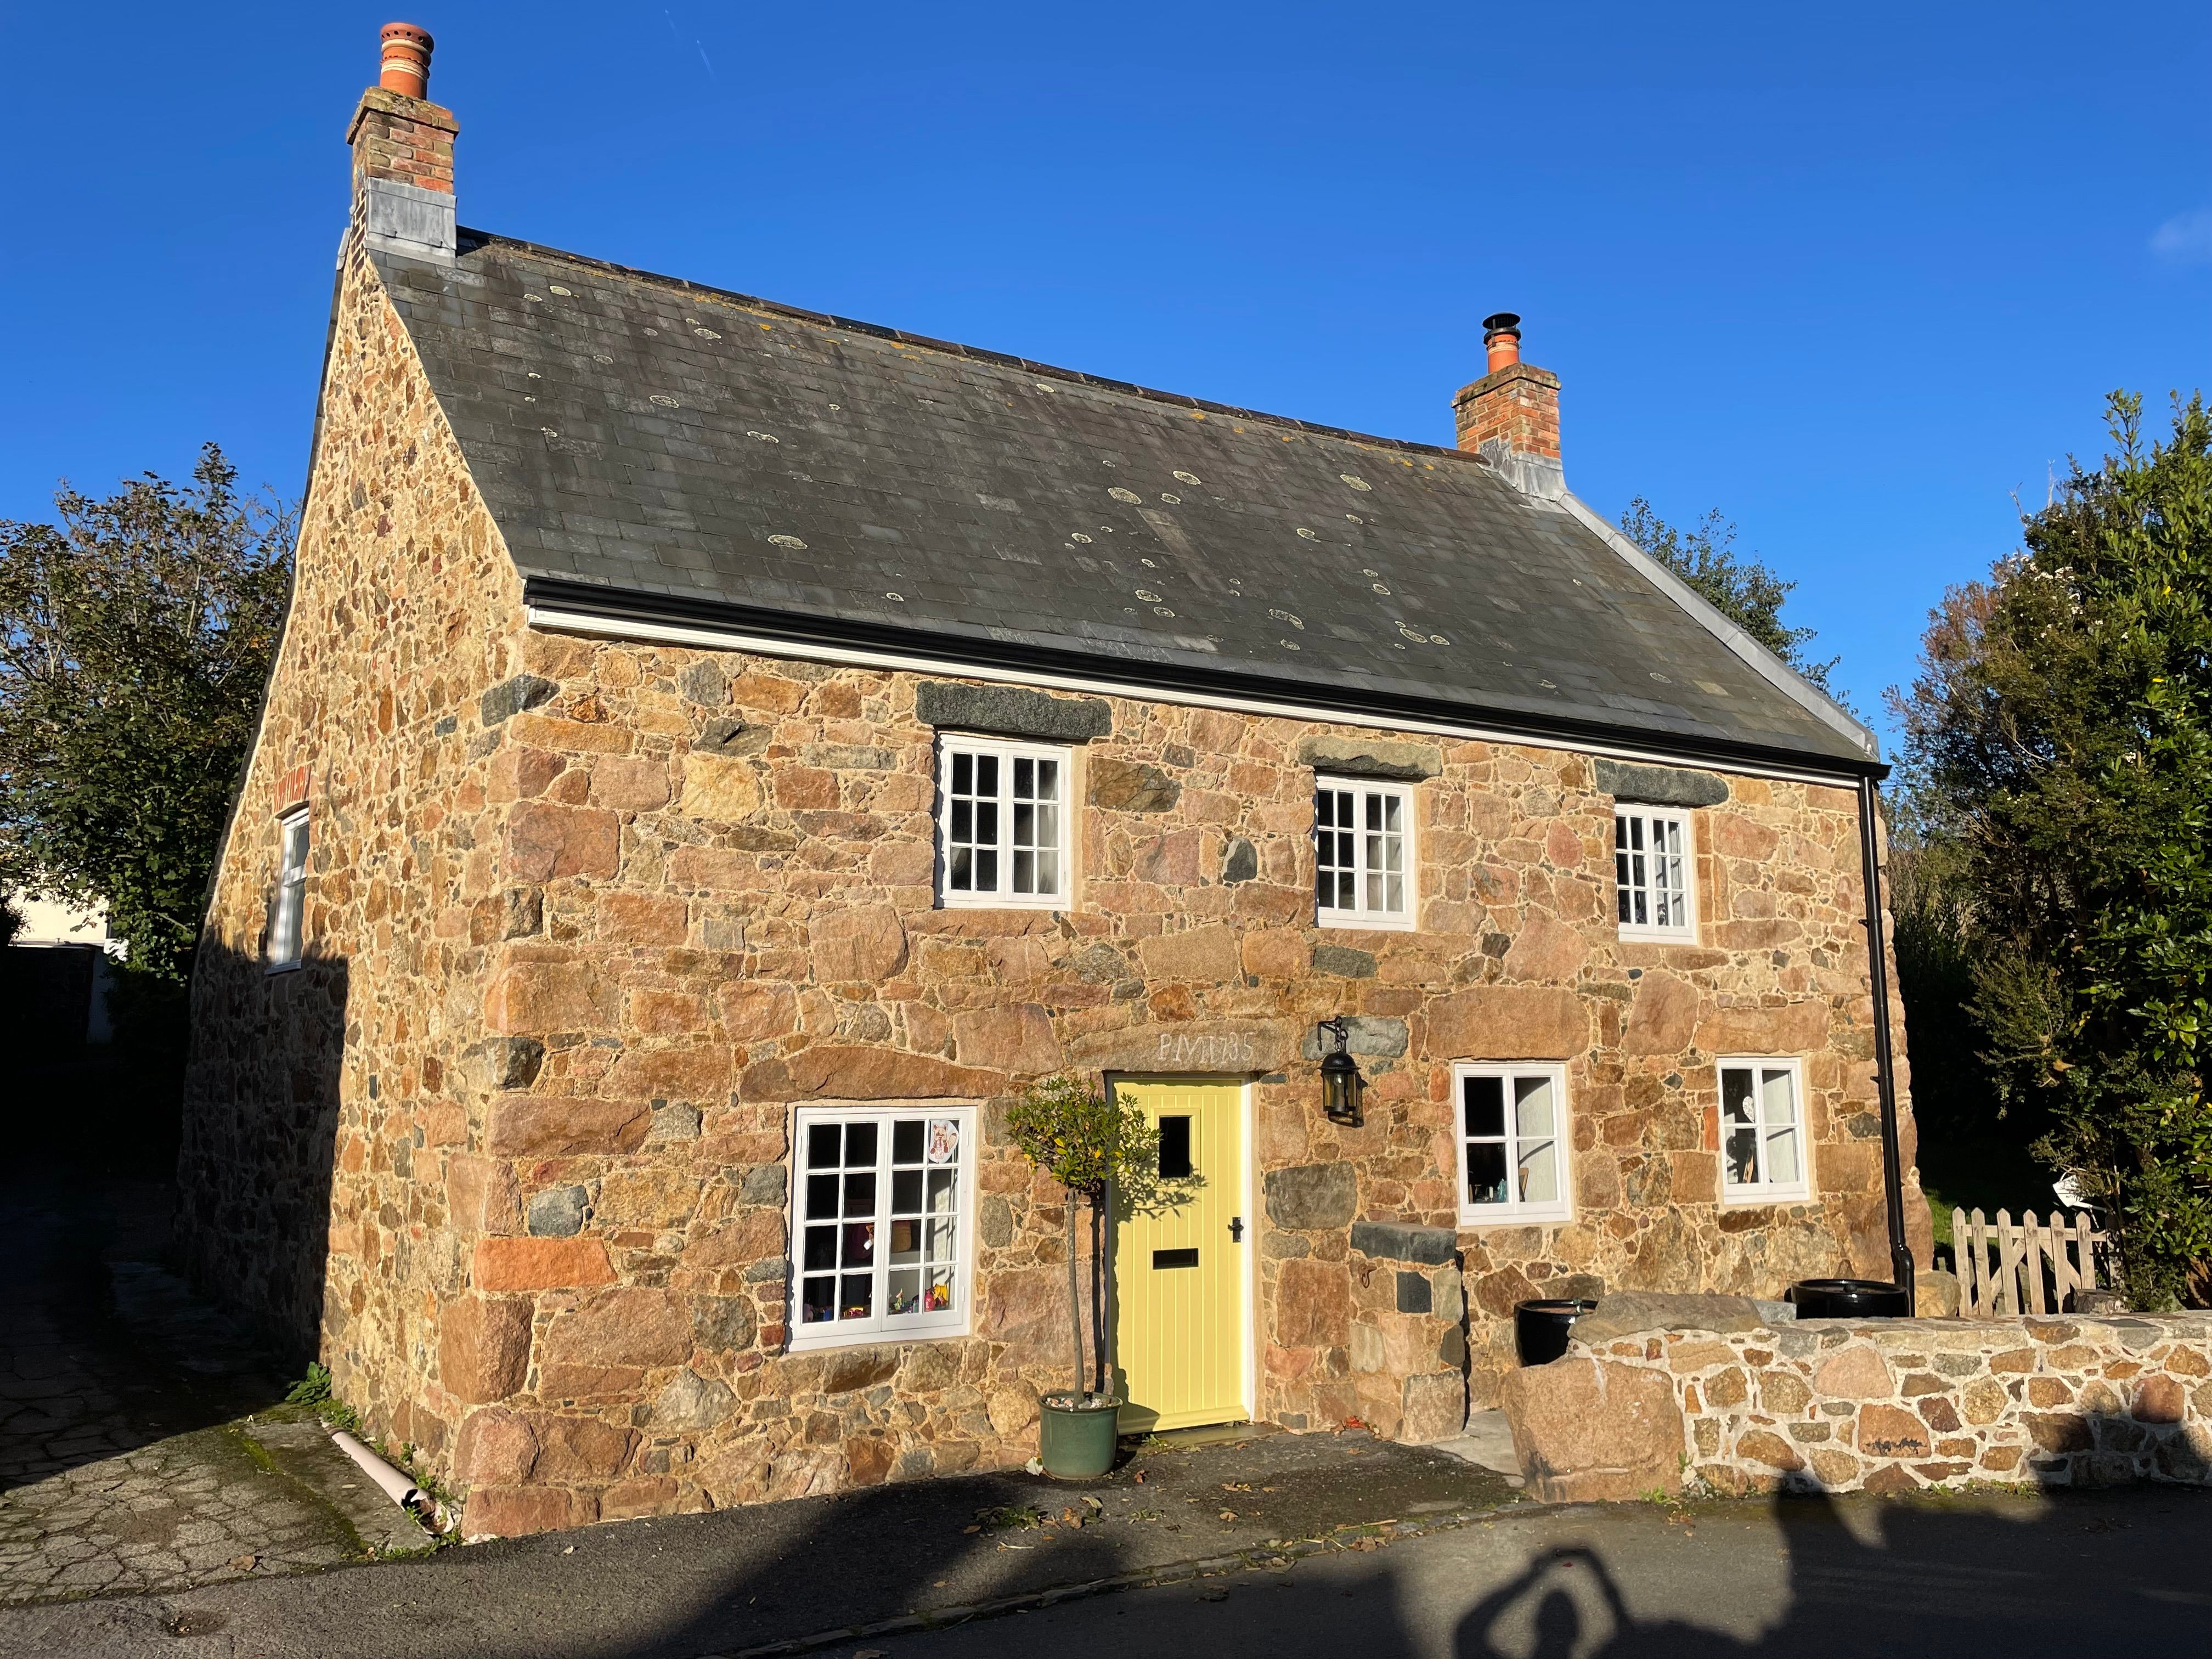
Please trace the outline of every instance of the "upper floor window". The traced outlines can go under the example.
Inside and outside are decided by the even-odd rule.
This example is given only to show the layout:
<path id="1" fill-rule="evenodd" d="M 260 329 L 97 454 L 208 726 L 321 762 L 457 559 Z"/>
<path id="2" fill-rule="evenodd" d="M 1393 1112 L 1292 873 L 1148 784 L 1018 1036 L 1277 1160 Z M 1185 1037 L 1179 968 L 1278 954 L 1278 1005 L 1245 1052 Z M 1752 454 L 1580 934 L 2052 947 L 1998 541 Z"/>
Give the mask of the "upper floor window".
<path id="1" fill-rule="evenodd" d="M 1799 1062 L 1794 1059 L 1722 1060 L 1718 1065 L 1724 1203 L 1766 1203 L 1806 1200 L 1810 1193 Z"/>
<path id="2" fill-rule="evenodd" d="M 981 738 L 946 737 L 941 745 L 941 902 L 948 905 L 1023 906 L 1065 909 L 1069 868 L 1067 793 L 1070 770 L 1067 750 Z"/>
<path id="3" fill-rule="evenodd" d="M 885 1110 L 802 1109 L 797 1113 L 793 1231 L 798 1261 L 791 1346 L 793 1350 L 963 1333 L 968 1328 L 975 1119 L 973 1108 Z"/>
<path id="4" fill-rule="evenodd" d="M 1571 1202 L 1567 1182 L 1565 1069 L 1554 1065 L 1458 1066 L 1455 1074 L 1459 1101 L 1460 1221 L 1465 1226 L 1571 1218 Z"/>
<path id="5" fill-rule="evenodd" d="M 1412 791 L 1404 786 L 1317 779 L 1315 807 L 1317 921 L 1323 925 L 1405 928 L 1412 927 L 1415 896 Z"/>
<path id="6" fill-rule="evenodd" d="M 265 963 L 270 969 L 297 966 L 302 957 L 304 898 L 309 844 L 309 818 L 303 808 L 280 819 L 281 855 L 276 886 L 271 901 L 265 947 Z"/>
<path id="7" fill-rule="evenodd" d="M 1689 819 L 1686 815 L 1642 807 L 1621 806 L 1616 811 L 1616 871 L 1620 933 L 1623 938 L 1672 940 L 1692 939 L 1695 930 L 1692 880 L 1694 849 Z"/>

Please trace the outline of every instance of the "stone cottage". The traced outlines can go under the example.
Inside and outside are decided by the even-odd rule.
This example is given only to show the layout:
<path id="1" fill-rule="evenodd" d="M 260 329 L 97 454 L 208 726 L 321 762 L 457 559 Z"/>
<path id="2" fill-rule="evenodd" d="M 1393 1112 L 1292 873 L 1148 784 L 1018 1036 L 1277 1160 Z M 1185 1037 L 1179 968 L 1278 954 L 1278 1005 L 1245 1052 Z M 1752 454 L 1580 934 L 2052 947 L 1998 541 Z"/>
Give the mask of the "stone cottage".
<path id="1" fill-rule="evenodd" d="M 290 616 L 214 888 L 197 980 L 180 1231 L 199 1278 L 322 1358 L 368 1425 L 465 1494 L 471 1533 L 511 1533 L 1013 1463 L 1032 1454 L 1038 1393 L 1066 1373 L 1060 1197 L 1005 1141 L 1009 1099 L 1061 1070 L 1124 1091 L 1161 1124 L 1163 1157 L 1206 1177 L 1184 1211 L 1121 1227 L 1110 1248 L 1130 1426 L 1249 1419 L 1431 1440 L 1497 1396 L 1518 1299 L 1617 1286 L 1776 1294 L 1805 1274 L 1906 1275 L 1928 1246 L 1880 934 L 1873 735 L 1716 614 L 1565 488 L 1554 376 L 1519 361 L 1517 319 L 1488 320 L 1488 372 L 1455 396 L 1456 447 L 1370 437 L 1138 387 L 633 270 L 456 226 L 453 114 L 426 100 L 429 39 L 398 24 L 349 129 L 354 166 Z M 1363 1086 L 1329 1114 L 1317 1063 L 1342 1043 Z"/>

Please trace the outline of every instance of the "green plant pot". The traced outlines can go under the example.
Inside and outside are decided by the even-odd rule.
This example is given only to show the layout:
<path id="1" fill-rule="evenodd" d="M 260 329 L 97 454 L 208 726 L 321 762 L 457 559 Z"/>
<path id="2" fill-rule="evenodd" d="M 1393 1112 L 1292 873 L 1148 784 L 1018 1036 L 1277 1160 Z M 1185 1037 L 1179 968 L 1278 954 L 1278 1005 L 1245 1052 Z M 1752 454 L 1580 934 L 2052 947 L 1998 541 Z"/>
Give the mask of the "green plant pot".
<path id="1" fill-rule="evenodd" d="M 1041 1399 L 1040 1460 L 1047 1474 L 1059 1480 L 1095 1479 L 1110 1471 L 1116 1451 L 1120 1398 L 1109 1395 L 1081 1407 L 1066 1403 L 1075 1395 L 1046 1395 Z"/>

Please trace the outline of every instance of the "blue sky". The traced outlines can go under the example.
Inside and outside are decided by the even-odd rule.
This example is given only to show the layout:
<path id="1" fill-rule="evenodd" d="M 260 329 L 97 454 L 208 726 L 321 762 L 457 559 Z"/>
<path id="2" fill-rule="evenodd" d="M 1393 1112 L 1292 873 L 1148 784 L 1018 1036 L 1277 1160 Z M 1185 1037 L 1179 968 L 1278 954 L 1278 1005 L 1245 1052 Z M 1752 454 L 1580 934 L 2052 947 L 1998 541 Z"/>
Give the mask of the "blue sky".
<path id="1" fill-rule="evenodd" d="M 1751 6 L 958 5 L 492 4 L 439 0 L 399 13 L 323 4 L 12 8 L 4 25 L 16 146 L 0 179 L 0 518 L 43 517 L 58 478 L 100 490 L 142 468 L 183 474 L 204 439 L 221 441 L 250 481 L 301 487 L 345 192 L 344 121 L 376 68 L 376 27 L 402 15 L 438 37 L 432 95 L 459 113 L 461 222 L 630 264 L 1182 392 L 1392 435 L 1449 442 L 1451 392 L 1481 371 L 1480 317 L 1499 308 L 1524 314 L 1527 357 L 1562 374 L 1568 481 L 1609 516 L 1639 493 L 1678 520 L 1719 506 L 1783 574 L 1862 710 L 1909 673 L 1927 606 L 2015 543 L 2014 497 L 2036 506 L 2066 453 L 2100 453 L 2104 392 L 2197 388 L 2212 379 L 2212 153 L 2201 128 L 2212 17 L 2201 3 Z"/>

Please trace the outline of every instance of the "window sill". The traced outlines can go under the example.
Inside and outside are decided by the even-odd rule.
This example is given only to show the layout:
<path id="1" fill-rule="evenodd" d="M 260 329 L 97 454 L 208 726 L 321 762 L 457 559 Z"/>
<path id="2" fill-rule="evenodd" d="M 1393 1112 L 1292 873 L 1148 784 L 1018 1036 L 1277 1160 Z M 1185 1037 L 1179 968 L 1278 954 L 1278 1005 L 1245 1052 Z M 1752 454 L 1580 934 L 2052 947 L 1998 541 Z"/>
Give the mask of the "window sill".
<path id="1" fill-rule="evenodd" d="M 1417 932 L 1417 922 L 1410 916 L 1396 917 L 1368 914 L 1318 911 L 1314 923 L 1316 927 L 1342 931 L 1393 932 Z"/>
<path id="2" fill-rule="evenodd" d="M 1534 1225 L 1559 1225 L 1570 1224 L 1573 1218 L 1571 1210 L 1565 1208 L 1545 1208 L 1501 1212 L 1486 1206 L 1484 1212 L 1474 1216 L 1462 1210 L 1457 1221 L 1460 1231 L 1485 1231 L 1507 1227 Z"/>
<path id="3" fill-rule="evenodd" d="M 1054 912 L 1073 908 L 1066 895 L 1042 896 L 1027 896 L 1014 895 L 974 895 L 941 892 L 938 896 L 939 908 L 947 909 L 1014 909 Z"/>
<path id="4" fill-rule="evenodd" d="M 1735 1209 L 1763 1207 L 1778 1207 L 1812 1202 L 1808 1184 L 1800 1184 L 1789 1187 L 1723 1188 L 1721 1201 L 1723 1207 Z"/>
<path id="5" fill-rule="evenodd" d="M 268 963 L 264 965 L 264 977 L 270 977 L 299 971 L 304 965 L 304 958 L 297 958 L 286 962 Z"/>
<path id="6" fill-rule="evenodd" d="M 845 1333 L 800 1334 L 796 1328 L 785 1343 L 784 1352 L 793 1354 L 812 1351 L 867 1346 L 888 1346 L 915 1341 L 965 1337 L 970 1334 L 969 1323 L 963 1319 L 955 1323 L 938 1326 L 908 1327 L 895 1330 L 879 1329 Z"/>
<path id="7" fill-rule="evenodd" d="M 1694 928 L 1676 930 L 1620 925 L 1616 936 L 1624 942 L 1645 943 L 1668 945 L 1695 945 L 1699 943 Z"/>

